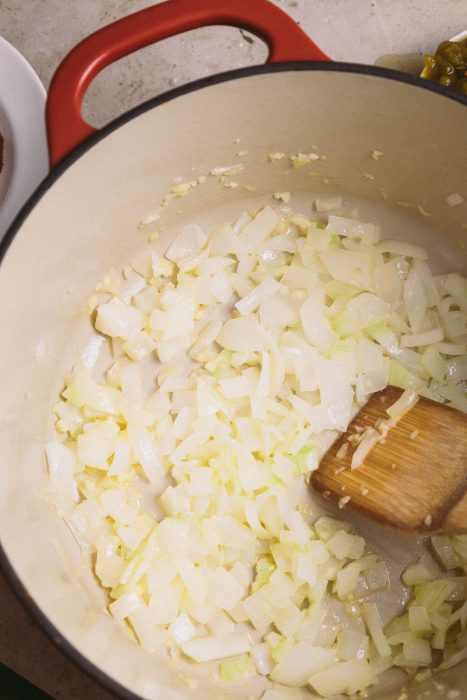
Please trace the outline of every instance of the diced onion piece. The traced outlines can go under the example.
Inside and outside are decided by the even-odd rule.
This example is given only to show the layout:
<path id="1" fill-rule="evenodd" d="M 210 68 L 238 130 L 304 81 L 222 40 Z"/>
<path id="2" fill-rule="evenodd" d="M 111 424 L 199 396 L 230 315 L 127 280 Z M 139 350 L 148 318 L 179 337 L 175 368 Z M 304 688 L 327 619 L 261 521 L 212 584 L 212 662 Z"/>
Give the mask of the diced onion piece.
<path id="1" fill-rule="evenodd" d="M 279 662 L 270 675 L 271 679 L 276 682 L 295 687 L 305 686 L 310 676 L 319 671 L 332 665 L 336 658 L 336 654 L 334 650 L 317 647 L 312 646 L 303 642 L 299 642 L 288 649 L 282 654 Z"/>
<path id="2" fill-rule="evenodd" d="M 461 565 L 461 562 L 457 554 L 451 544 L 450 538 L 446 536 L 436 535 L 431 538 L 432 545 L 439 559 L 446 570 L 450 570 L 455 569 Z"/>
<path id="3" fill-rule="evenodd" d="M 451 273 L 446 276 L 444 283 L 444 287 L 446 291 L 464 311 L 467 311 L 467 279 L 458 273 Z"/>
<path id="4" fill-rule="evenodd" d="M 166 252 L 166 257 L 173 262 L 179 262 L 196 254 L 203 248 L 207 240 L 207 236 L 199 226 L 195 224 L 186 225 L 173 241 Z"/>
<path id="5" fill-rule="evenodd" d="M 402 580 L 406 586 L 412 586 L 425 583 L 432 580 L 437 577 L 435 573 L 434 573 L 421 563 L 417 563 L 408 567 L 402 574 Z"/>
<path id="6" fill-rule="evenodd" d="M 424 639 L 420 639 L 414 638 L 403 643 L 404 664 L 409 667 L 428 666 L 431 662 L 432 658 L 430 645 L 428 641 Z"/>
<path id="7" fill-rule="evenodd" d="M 219 567 L 214 571 L 209 584 L 208 596 L 213 603 L 218 607 L 229 611 L 233 609 L 244 595 L 244 589 L 238 582 L 234 576 L 223 567 Z"/>
<path id="8" fill-rule="evenodd" d="M 421 248 L 405 242 L 386 239 L 381 241 L 376 248 L 383 253 L 390 253 L 394 255 L 399 255 L 416 259 L 426 260 L 428 257 L 427 252 Z"/>
<path id="9" fill-rule="evenodd" d="M 126 340 L 132 340 L 144 326 L 144 316 L 140 310 L 121 301 L 115 298 L 108 302 L 99 306 L 97 310 L 97 314 L 95 322 L 95 329 L 111 337 L 115 337 L 122 338 Z"/>
<path id="10" fill-rule="evenodd" d="M 350 251 L 339 249 L 335 249 L 328 252 L 321 254 L 320 258 L 332 277 L 340 281 L 365 290 L 370 290 L 373 285 L 371 270 L 372 270 L 372 261 L 367 251 Z"/>
<path id="11" fill-rule="evenodd" d="M 448 355 L 462 355 L 466 354 L 467 350 L 467 345 L 460 343 L 451 343 L 442 342 L 434 344 L 435 349 L 440 353 Z"/>
<path id="12" fill-rule="evenodd" d="M 442 341 L 444 334 L 442 329 L 438 328 L 412 335 L 401 335 L 401 343 L 402 347 L 414 347 L 430 345 Z"/>
<path id="13" fill-rule="evenodd" d="M 366 223 L 342 217 L 330 215 L 328 220 L 328 224 L 327 228 L 333 233 L 350 238 L 359 238 L 372 245 L 379 241 L 379 228 L 377 225 L 370 223 Z"/>
<path id="14" fill-rule="evenodd" d="M 271 278 L 267 278 L 238 302 L 234 305 L 242 315 L 247 315 L 256 310 L 262 300 L 267 297 L 272 295 L 280 289 L 280 284 L 275 280 Z"/>
<path id="15" fill-rule="evenodd" d="M 173 620 L 173 621 L 169 626 L 168 631 L 170 635 L 178 645 L 179 644 L 191 640 L 196 636 L 196 629 L 188 615 L 184 613 Z"/>
<path id="16" fill-rule="evenodd" d="M 366 457 L 371 451 L 375 445 L 381 441 L 382 437 L 381 433 L 372 428 L 367 428 L 355 451 L 352 456 L 351 463 L 351 469 L 356 469 L 363 463 Z"/>
<path id="17" fill-rule="evenodd" d="M 273 231 L 279 220 L 277 215 L 274 210 L 269 207 L 264 207 L 256 216 L 252 221 L 246 224 L 239 235 L 239 239 L 245 247 L 246 252 L 254 250 L 259 243 L 272 234 Z"/>
<path id="18" fill-rule="evenodd" d="M 338 335 L 332 329 L 329 322 L 325 317 L 322 309 L 317 301 L 311 295 L 300 308 L 300 314 L 305 334 L 312 343 L 317 346 L 320 350 L 325 351 L 329 350 L 330 346 L 338 340 Z"/>
<path id="19" fill-rule="evenodd" d="M 327 549 L 340 559 L 345 559 L 353 546 L 354 536 L 342 530 L 339 530 L 327 543 Z"/>
<path id="20" fill-rule="evenodd" d="M 451 595 L 455 588 L 455 584 L 451 581 L 445 579 L 443 580 L 437 580 L 426 583 L 416 587 L 415 592 L 415 599 L 417 603 L 425 607 L 429 615 L 431 615 L 437 612 L 444 602 Z"/>
<path id="21" fill-rule="evenodd" d="M 56 440 L 50 440 L 45 446 L 49 470 L 49 476 L 53 490 L 57 493 L 65 493 L 74 501 L 78 502 L 79 498 L 77 486 L 74 477 L 75 459 L 72 451 L 64 445 Z"/>
<path id="22" fill-rule="evenodd" d="M 352 694 L 363 690 L 373 683 L 375 676 L 369 664 L 364 660 L 355 659 L 337 663 L 332 666 L 313 675 L 309 679 L 309 683 L 312 689 L 324 697 L 334 696 L 341 693 Z"/>
<path id="23" fill-rule="evenodd" d="M 446 375 L 448 379 L 452 381 L 459 382 L 463 381 L 467 379 L 467 356 L 462 357 L 449 359 L 446 363 Z"/>
<path id="24" fill-rule="evenodd" d="M 453 207 L 463 203 L 465 202 L 465 198 L 457 192 L 453 192 L 455 193 L 452 193 L 446 197 L 446 203 L 447 203 L 449 207 Z"/>
<path id="25" fill-rule="evenodd" d="M 238 352 L 251 352 L 265 350 L 269 345 L 267 336 L 257 320 L 251 317 L 242 317 L 228 320 L 223 326 L 216 337 L 216 341 L 223 347 Z"/>
<path id="26" fill-rule="evenodd" d="M 446 373 L 446 361 L 442 358 L 438 349 L 434 346 L 428 346 L 424 351 L 421 357 L 420 362 L 423 368 L 428 372 L 429 376 L 437 381 L 442 381 Z"/>
<path id="27" fill-rule="evenodd" d="M 375 604 L 371 602 L 363 603 L 362 608 L 363 616 L 367 627 L 380 656 L 385 657 L 391 655 L 391 649 L 384 634 L 381 622 L 377 608 Z"/>
<path id="28" fill-rule="evenodd" d="M 128 428 L 129 439 L 135 454 L 143 470 L 149 481 L 155 482 L 165 473 L 166 469 L 164 462 L 162 458 L 156 441 L 154 435 L 144 428 L 139 426 L 132 426 Z"/>
<path id="29" fill-rule="evenodd" d="M 345 661 L 355 659 L 363 660 L 368 658 L 369 652 L 369 640 L 368 636 L 347 628 L 340 636 L 336 648 L 336 652 L 339 659 Z"/>
<path id="30" fill-rule="evenodd" d="M 391 418 L 398 420 L 404 416 L 417 402 L 419 398 L 417 394 L 413 390 L 407 389 L 401 395 L 386 411 Z"/>
<path id="31" fill-rule="evenodd" d="M 352 562 L 337 572 L 336 579 L 336 591 L 339 598 L 345 598 L 355 590 L 360 574 L 360 567 L 358 562 Z"/>
<path id="32" fill-rule="evenodd" d="M 423 606 L 411 605 L 408 610 L 409 622 L 409 628 L 414 632 L 430 632 L 432 628 L 430 618 L 426 610 Z"/>
<path id="33" fill-rule="evenodd" d="M 227 658 L 239 654 L 248 653 L 251 644 L 247 633 L 235 633 L 228 635 L 215 635 L 187 641 L 180 644 L 183 653 L 198 662 L 204 662 Z"/>
<path id="34" fill-rule="evenodd" d="M 225 661 L 220 664 L 220 674 L 223 681 L 228 683 L 231 682 L 235 682 L 255 674 L 255 667 L 251 658 L 246 655 L 242 655 L 230 660 Z"/>
<path id="35" fill-rule="evenodd" d="M 273 669 L 275 665 L 271 655 L 270 648 L 266 643 L 260 643 L 252 646 L 250 652 L 256 666 L 257 672 L 261 675 L 269 675 Z"/>
<path id="36" fill-rule="evenodd" d="M 115 619 L 121 621 L 140 608 L 142 604 L 140 597 L 135 592 L 130 592 L 125 594 L 109 605 L 109 609 Z"/>

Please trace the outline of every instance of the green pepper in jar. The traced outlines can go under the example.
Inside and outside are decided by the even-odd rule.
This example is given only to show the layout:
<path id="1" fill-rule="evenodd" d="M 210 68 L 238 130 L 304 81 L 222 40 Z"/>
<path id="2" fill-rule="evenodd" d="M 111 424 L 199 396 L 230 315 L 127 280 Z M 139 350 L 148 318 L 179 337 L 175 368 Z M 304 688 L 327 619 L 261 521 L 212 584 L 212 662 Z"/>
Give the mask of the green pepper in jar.
<path id="1" fill-rule="evenodd" d="M 421 74 L 421 78 L 426 78 L 446 87 L 452 88 L 464 94 L 467 94 L 467 38 L 457 41 L 444 41 L 440 43 L 433 56 L 425 55 L 424 60 L 425 66 Z"/>

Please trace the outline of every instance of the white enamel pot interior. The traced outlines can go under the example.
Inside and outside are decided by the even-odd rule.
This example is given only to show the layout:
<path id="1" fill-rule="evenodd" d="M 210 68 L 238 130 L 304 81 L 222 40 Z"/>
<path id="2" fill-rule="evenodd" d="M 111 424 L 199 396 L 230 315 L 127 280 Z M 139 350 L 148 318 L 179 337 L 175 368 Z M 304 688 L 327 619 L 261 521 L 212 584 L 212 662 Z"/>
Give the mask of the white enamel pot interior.
<path id="1" fill-rule="evenodd" d="M 60 391 L 63 376 L 72 365 L 90 332 L 84 308 L 97 282 L 112 267 L 119 269 L 146 244 L 155 225 L 141 228 L 138 222 L 163 198 L 175 176 L 190 179 L 220 165 L 243 161 L 246 170 L 235 178 L 241 184 L 256 186 L 256 191 L 224 188 L 213 177 L 164 211 L 164 232 L 154 245 L 162 250 L 184 223 L 195 221 L 208 228 L 269 200 L 273 191 L 291 190 L 294 205 L 309 213 L 313 196 L 336 192 L 356 203 L 367 220 L 382 222 L 385 235 L 421 243 L 429 251 L 430 261 L 437 273 L 465 268 L 467 235 L 467 204 L 449 208 L 445 198 L 453 192 L 465 191 L 467 167 L 466 101 L 390 71 L 343 64 L 296 64 L 252 68 L 200 82 L 152 101 L 120 119 L 77 149 L 49 176 L 15 222 L 3 244 L 0 271 L 0 306 L 2 390 L 0 394 L 0 452 L 1 456 L 0 531 L 4 569 L 16 590 L 40 623 L 71 657 L 122 696 L 154 699 L 260 697 L 263 680 L 220 686 L 205 672 L 160 652 L 149 654 L 138 647 L 123 628 L 118 627 L 105 610 L 105 597 L 48 497 L 43 444 L 53 433 L 52 407 Z M 456 688 L 467 698 L 467 661 L 430 681 L 408 683 L 409 698 L 445 699 L 448 689 Z M 267 154 L 278 150 L 288 154 L 313 148 L 327 158 L 297 170 L 288 169 L 286 161 L 268 162 Z M 396 700 L 407 680 L 398 676 L 379 683 L 369 694 L 381 700 Z M 412 540 L 399 537 L 391 555 L 401 563 L 411 561 Z M 377 545 L 388 537 L 387 531 L 366 525 L 365 535 Z M 377 161 L 369 156 L 374 148 L 384 154 Z M 187 686 L 186 676 L 197 680 Z"/>

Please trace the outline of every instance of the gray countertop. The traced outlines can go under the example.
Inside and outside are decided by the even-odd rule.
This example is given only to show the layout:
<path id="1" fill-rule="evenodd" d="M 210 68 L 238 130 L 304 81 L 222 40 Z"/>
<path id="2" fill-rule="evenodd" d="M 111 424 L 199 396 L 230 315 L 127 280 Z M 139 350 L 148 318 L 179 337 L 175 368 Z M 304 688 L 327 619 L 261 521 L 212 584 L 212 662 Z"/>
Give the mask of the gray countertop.
<path id="1" fill-rule="evenodd" d="M 440 40 L 463 31 L 467 19 L 466 0 L 310 0 L 275 0 L 278 5 L 292 16 L 323 50 L 334 59 L 367 63 L 383 62 L 394 66 L 412 61 L 423 52 L 431 51 Z M 263 61 L 267 52 L 262 42 L 233 28 L 210 27 L 185 34 L 140 51 L 106 69 L 93 83 L 85 100 L 84 115 L 98 127 L 133 106 L 175 86 L 210 74 Z M 0 34 L 25 56 L 47 88 L 54 71 L 67 52 L 80 40 L 96 29 L 116 19 L 154 3 L 143 0 L 3 0 L 0 4 Z M 0 575 L 0 661 L 27 678 L 56 699 L 71 700 L 103 700 L 114 697 L 101 688 L 63 656 L 27 615 L 12 593 L 4 579 Z"/>

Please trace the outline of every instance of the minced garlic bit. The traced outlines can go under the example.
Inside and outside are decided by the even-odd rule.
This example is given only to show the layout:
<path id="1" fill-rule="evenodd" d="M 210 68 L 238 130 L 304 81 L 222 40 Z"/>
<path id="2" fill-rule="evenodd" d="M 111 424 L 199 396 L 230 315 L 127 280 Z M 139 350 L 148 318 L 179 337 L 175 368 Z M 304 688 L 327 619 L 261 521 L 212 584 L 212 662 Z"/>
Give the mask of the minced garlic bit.
<path id="1" fill-rule="evenodd" d="M 340 447 L 336 454 L 337 459 L 343 459 L 345 456 L 348 450 L 349 444 L 348 442 L 344 442 Z"/>
<path id="2" fill-rule="evenodd" d="M 285 153 L 281 152 L 276 152 L 274 153 L 269 153 L 268 156 L 268 160 L 271 162 L 282 159 L 285 157 Z"/>
<path id="3" fill-rule="evenodd" d="M 354 444 L 354 443 L 357 444 L 361 441 L 362 437 L 361 435 L 355 434 L 351 434 L 346 438 L 349 443 Z"/>
<path id="4" fill-rule="evenodd" d="M 411 440 L 415 440 L 419 434 L 419 430 L 413 430 L 410 434 L 410 436 L 409 436 Z"/>
<path id="5" fill-rule="evenodd" d="M 383 156 L 384 154 L 383 152 L 375 149 L 371 151 L 370 156 L 372 159 L 377 160 Z"/>
<path id="6" fill-rule="evenodd" d="M 460 700 L 461 698 L 461 691 L 457 689 L 453 689 L 449 690 L 446 696 L 446 700 Z"/>
<path id="7" fill-rule="evenodd" d="M 194 689 L 198 687 L 199 686 L 199 682 L 197 679 L 191 678 L 181 673 L 177 675 L 178 680 L 187 686 Z"/>
<path id="8" fill-rule="evenodd" d="M 363 173 L 363 177 L 368 178 L 366 179 L 374 180 L 375 178 L 375 176 L 373 174 L 369 173 Z"/>
<path id="9" fill-rule="evenodd" d="M 454 192 L 447 197 L 445 201 L 449 207 L 453 207 L 461 204 L 465 202 L 465 198 L 460 194 L 456 192 Z"/>
<path id="10" fill-rule="evenodd" d="M 433 215 L 428 212 L 422 205 L 418 205 L 417 208 L 419 212 L 422 216 L 428 217 L 432 217 Z"/>
<path id="11" fill-rule="evenodd" d="M 185 197 L 191 188 L 194 188 L 201 184 L 204 184 L 207 180 L 207 176 L 203 174 L 199 176 L 195 179 L 188 182 L 183 182 L 182 176 L 178 176 L 173 179 L 173 184 L 170 192 L 163 196 L 161 200 L 160 205 L 151 211 L 144 217 L 140 221 L 139 226 L 145 226 L 159 220 L 163 210 L 172 201 L 176 198 Z M 153 241 L 157 239 L 158 236 L 154 233 L 149 236 L 149 241 Z"/>
<path id="12" fill-rule="evenodd" d="M 420 683 L 427 679 L 431 677 L 432 673 L 431 669 L 427 668 L 422 671 L 418 672 L 415 676 L 415 682 Z"/>
<path id="13" fill-rule="evenodd" d="M 141 219 L 140 224 L 141 225 L 147 225 L 156 221 L 160 219 L 161 209 L 159 205 L 158 207 L 153 210 L 146 215 L 146 216 Z"/>
<path id="14" fill-rule="evenodd" d="M 426 527 L 430 527 L 432 525 L 433 519 L 431 514 L 428 514 L 424 520 L 424 523 Z"/>
<path id="15" fill-rule="evenodd" d="M 161 202 L 161 207 L 163 208 L 167 206 L 175 197 L 176 196 L 174 193 L 170 192 L 164 196 Z"/>
<path id="16" fill-rule="evenodd" d="M 311 516 L 313 512 L 311 506 L 307 503 L 300 502 L 297 506 L 297 510 L 303 515 L 307 516 Z"/>
<path id="17" fill-rule="evenodd" d="M 362 487 L 361 490 L 361 494 L 364 496 L 368 495 L 369 491 L 369 489 L 365 487 Z"/>
<path id="18" fill-rule="evenodd" d="M 185 183 L 181 183 L 174 185 L 171 189 L 171 193 L 175 195 L 177 197 L 182 197 L 186 196 L 188 192 L 192 185 L 187 182 L 183 182 Z"/>
<path id="19" fill-rule="evenodd" d="M 281 200 L 286 203 L 290 202 L 291 194 L 290 192 L 274 192 L 273 194 L 273 198 L 277 200 Z"/>
<path id="20" fill-rule="evenodd" d="M 236 154 L 238 157 L 242 157 L 248 154 L 250 152 L 246 149 L 242 150 L 241 150 Z"/>
<path id="21" fill-rule="evenodd" d="M 244 167 L 242 163 L 238 163 L 231 165 L 223 166 L 219 166 L 211 169 L 210 174 L 214 176 L 223 175 L 232 175 L 237 174 L 242 171 L 243 171 Z"/>
<path id="22" fill-rule="evenodd" d="M 300 168 L 314 160 L 319 160 L 319 155 L 313 152 L 309 153 L 304 153 L 300 152 L 289 157 L 293 168 Z"/>
<path id="23" fill-rule="evenodd" d="M 101 297 L 97 294 L 93 294 L 89 299 L 85 307 L 85 309 L 88 314 L 91 314 L 95 309 L 101 302 Z"/>
<path id="24" fill-rule="evenodd" d="M 351 498 L 348 494 L 347 496 L 344 496 L 339 499 L 338 504 L 339 509 L 343 509 L 347 503 L 351 500 Z"/>

